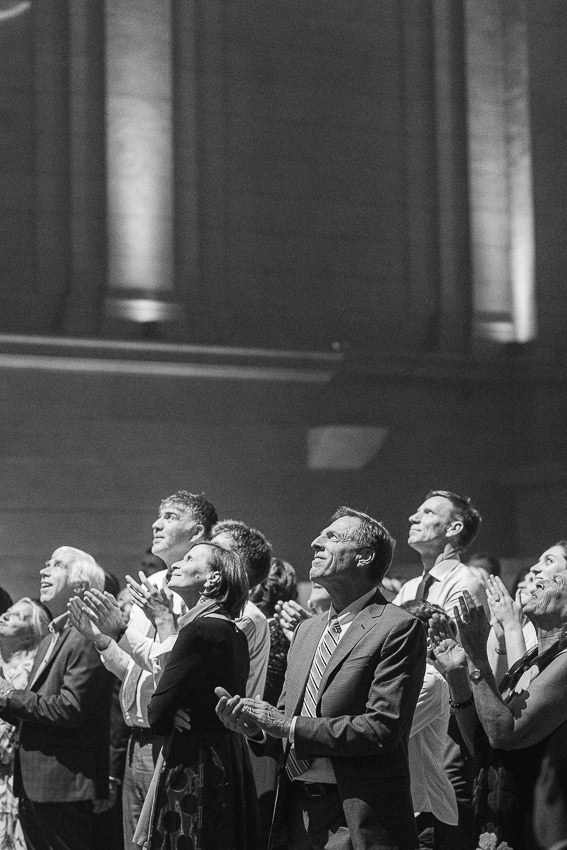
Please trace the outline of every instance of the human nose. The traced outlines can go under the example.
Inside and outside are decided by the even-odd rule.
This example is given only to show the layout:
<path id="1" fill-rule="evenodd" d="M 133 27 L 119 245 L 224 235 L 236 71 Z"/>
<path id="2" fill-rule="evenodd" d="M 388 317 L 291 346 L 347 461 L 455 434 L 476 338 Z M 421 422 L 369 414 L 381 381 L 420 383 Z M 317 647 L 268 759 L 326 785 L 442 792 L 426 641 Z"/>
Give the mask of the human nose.
<path id="1" fill-rule="evenodd" d="M 40 575 L 47 575 L 49 571 L 51 565 L 49 561 L 48 560 L 40 570 Z"/>
<path id="2" fill-rule="evenodd" d="M 419 518 L 419 516 L 417 512 L 411 515 L 410 514 L 409 521 L 410 523 L 414 523 L 418 522 Z"/>
<path id="3" fill-rule="evenodd" d="M 311 544 L 311 548 L 314 549 L 321 548 L 323 544 L 323 539 L 322 534 L 319 534 L 312 542 Z"/>
<path id="4" fill-rule="evenodd" d="M 154 522 L 152 525 L 152 529 L 155 530 L 159 529 L 159 528 L 163 527 L 163 521 L 162 517 L 158 517 Z"/>

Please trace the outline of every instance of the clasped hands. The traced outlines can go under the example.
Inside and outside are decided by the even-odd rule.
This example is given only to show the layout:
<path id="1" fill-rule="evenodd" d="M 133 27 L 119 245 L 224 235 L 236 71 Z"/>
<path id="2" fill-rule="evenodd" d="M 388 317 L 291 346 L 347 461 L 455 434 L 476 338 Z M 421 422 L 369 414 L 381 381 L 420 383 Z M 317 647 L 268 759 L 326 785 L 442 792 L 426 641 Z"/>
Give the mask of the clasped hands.
<path id="1" fill-rule="evenodd" d="M 259 696 L 254 699 L 243 697 L 236 695 L 232 696 L 223 687 L 217 687 L 214 692 L 219 699 L 216 709 L 217 715 L 226 728 L 243 734 L 252 739 L 261 740 L 264 734 L 280 739 L 289 737 L 291 723 L 283 713 L 270 704 L 262 700 Z"/>

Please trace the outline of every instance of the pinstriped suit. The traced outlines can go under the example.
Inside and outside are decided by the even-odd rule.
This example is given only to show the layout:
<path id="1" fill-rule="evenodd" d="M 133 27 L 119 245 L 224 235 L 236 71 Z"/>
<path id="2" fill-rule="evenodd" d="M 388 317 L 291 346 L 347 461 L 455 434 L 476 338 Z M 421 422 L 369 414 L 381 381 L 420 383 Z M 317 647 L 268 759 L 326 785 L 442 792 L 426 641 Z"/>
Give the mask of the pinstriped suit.
<path id="1" fill-rule="evenodd" d="M 317 703 L 319 717 L 297 717 L 294 736 L 295 751 L 298 758 L 330 757 L 332 764 L 352 846 L 358 850 L 380 846 L 376 836 L 385 828 L 391 833 L 397 846 L 404 849 L 416 846 L 416 834 L 410 793 L 407 743 L 413 715 L 424 677 L 426 644 L 423 628 L 418 620 L 390 603 L 377 591 L 370 603 L 357 615 L 332 656 L 322 678 Z M 329 616 L 325 613 L 300 623 L 290 647 L 285 683 L 279 706 L 289 718 L 299 713 L 313 656 Z"/>

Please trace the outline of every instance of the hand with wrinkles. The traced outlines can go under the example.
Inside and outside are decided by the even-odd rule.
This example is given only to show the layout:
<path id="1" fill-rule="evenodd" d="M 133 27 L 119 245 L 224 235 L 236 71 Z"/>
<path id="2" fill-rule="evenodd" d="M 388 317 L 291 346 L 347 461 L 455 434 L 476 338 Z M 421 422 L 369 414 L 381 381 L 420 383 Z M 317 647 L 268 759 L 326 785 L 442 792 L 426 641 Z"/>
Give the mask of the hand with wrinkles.
<path id="1" fill-rule="evenodd" d="M 522 612 L 518 601 L 513 599 L 499 577 L 494 576 L 490 576 L 486 584 L 486 589 L 487 599 L 491 613 L 491 624 L 495 630 L 499 638 L 504 637 L 506 629 L 516 629 L 521 628 L 522 622 Z"/>
<path id="2" fill-rule="evenodd" d="M 126 575 L 126 581 L 129 593 L 133 601 L 143 612 L 155 628 L 156 620 L 163 619 L 173 618 L 172 608 L 173 604 L 172 600 L 163 589 L 157 587 L 151 583 L 141 570 L 139 573 L 140 582 L 136 582 L 130 575 Z"/>
<path id="3" fill-rule="evenodd" d="M 278 621 L 287 639 L 291 642 L 295 630 L 301 621 L 311 618 L 311 614 L 294 600 L 289 600 L 284 602 L 280 601 L 276 603 L 274 616 Z"/>
<path id="4" fill-rule="evenodd" d="M 488 661 L 487 654 L 487 642 L 490 630 L 490 625 L 483 607 L 475 601 L 469 592 L 465 590 L 458 600 L 458 604 L 453 608 L 454 616 L 458 631 L 459 641 L 469 659 L 476 665 Z"/>
<path id="5" fill-rule="evenodd" d="M 436 661 L 440 666 L 445 674 L 456 670 L 465 669 L 467 664 L 465 652 L 462 647 L 455 638 L 455 636 L 447 624 L 438 614 L 434 614 L 429 621 L 428 635 Z"/>
<path id="6" fill-rule="evenodd" d="M 117 641 L 125 631 L 123 616 L 117 601 L 112 594 L 95 589 L 84 592 L 83 599 L 85 612 L 90 619 L 102 633 Z"/>
<path id="7" fill-rule="evenodd" d="M 76 596 L 71 598 L 67 605 L 70 621 L 73 627 L 78 631 L 88 640 L 94 642 L 101 633 L 90 617 L 88 610 L 80 598 Z"/>
<path id="8" fill-rule="evenodd" d="M 282 712 L 263 700 L 258 696 L 254 699 L 231 696 L 224 688 L 215 688 L 215 694 L 220 698 L 215 711 L 226 727 L 241 732 L 251 737 L 257 737 L 258 730 L 276 738 L 288 738 L 291 723 Z"/>
<path id="9" fill-rule="evenodd" d="M 230 693 L 221 687 L 216 687 L 215 693 L 219 700 L 215 710 L 219 718 L 225 727 L 231 730 L 245 735 L 246 737 L 257 740 L 263 740 L 263 729 L 244 711 L 246 702 L 255 702 L 239 695 L 230 696 Z"/>

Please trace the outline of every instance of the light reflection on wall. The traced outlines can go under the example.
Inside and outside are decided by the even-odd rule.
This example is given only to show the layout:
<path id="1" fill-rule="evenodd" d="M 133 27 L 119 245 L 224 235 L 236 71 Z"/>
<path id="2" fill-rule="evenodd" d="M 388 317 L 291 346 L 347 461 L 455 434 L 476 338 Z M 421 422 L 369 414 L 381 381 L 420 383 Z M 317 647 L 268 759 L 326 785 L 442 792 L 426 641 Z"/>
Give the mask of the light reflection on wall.
<path id="1" fill-rule="evenodd" d="M 0 6 L 0 24 L 6 21 L 18 16 L 23 13 L 28 11 L 31 7 L 31 0 L 24 0 L 24 2 L 8 3 L 9 4 L 3 3 Z"/>
<path id="2" fill-rule="evenodd" d="M 107 36 L 106 66 L 107 124 L 107 175 L 109 276 L 110 290 L 121 290 L 121 298 L 127 297 L 128 289 L 136 299 L 146 290 L 150 299 L 173 288 L 173 171 L 170 4 L 168 0 L 106 0 L 105 13 Z M 133 318 L 140 311 L 134 310 L 124 318 Z"/>
<path id="3" fill-rule="evenodd" d="M 527 342 L 536 336 L 533 208 L 531 185 L 532 174 L 529 109 L 529 92 L 525 0 L 504 6 L 497 0 L 468 0 L 466 7 L 468 106 L 470 155 L 471 234 L 473 267 L 475 330 L 477 337 L 499 342 Z"/>

